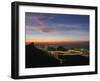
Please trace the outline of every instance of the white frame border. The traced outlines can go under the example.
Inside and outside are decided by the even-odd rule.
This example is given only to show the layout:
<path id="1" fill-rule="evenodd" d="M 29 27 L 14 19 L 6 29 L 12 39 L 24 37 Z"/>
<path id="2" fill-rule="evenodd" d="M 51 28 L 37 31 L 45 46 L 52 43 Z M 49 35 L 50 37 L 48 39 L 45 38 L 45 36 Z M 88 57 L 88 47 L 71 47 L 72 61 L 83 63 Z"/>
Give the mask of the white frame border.
<path id="1" fill-rule="evenodd" d="M 84 72 L 95 71 L 95 10 L 82 9 L 62 8 L 49 7 L 33 6 L 25 6 L 21 5 L 20 7 L 19 5 L 19 74 L 20 76 L 27 75 L 34 75 L 49 74 L 53 74 L 57 73 L 55 74 L 62 73 L 69 73 Z M 51 13 L 55 14 L 53 13 L 66 14 L 73 14 L 86 15 L 90 15 L 90 46 L 93 46 L 91 47 L 90 48 L 90 65 L 82 66 L 67 66 L 57 67 L 53 67 L 37 68 L 32 68 L 26 69 L 25 66 L 25 12 L 31 12 L 35 13 L 33 12 L 39 13 L 37 12 L 41 13 L 39 12 L 44 13 Z"/>

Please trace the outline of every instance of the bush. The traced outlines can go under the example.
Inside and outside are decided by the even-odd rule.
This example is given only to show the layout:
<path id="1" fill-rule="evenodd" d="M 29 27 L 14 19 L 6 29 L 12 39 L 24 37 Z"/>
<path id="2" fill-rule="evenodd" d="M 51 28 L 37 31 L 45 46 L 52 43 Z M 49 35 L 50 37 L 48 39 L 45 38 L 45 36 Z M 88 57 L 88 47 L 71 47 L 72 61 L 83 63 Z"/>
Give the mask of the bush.
<path id="1" fill-rule="evenodd" d="M 66 48 L 65 48 L 61 46 L 60 46 L 56 49 L 59 51 L 66 51 Z"/>
<path id="2" fill-rule="evenodd" d="M 56 51 L 56 48 L 52 47 L 48 47 L 48 51 Z"/>

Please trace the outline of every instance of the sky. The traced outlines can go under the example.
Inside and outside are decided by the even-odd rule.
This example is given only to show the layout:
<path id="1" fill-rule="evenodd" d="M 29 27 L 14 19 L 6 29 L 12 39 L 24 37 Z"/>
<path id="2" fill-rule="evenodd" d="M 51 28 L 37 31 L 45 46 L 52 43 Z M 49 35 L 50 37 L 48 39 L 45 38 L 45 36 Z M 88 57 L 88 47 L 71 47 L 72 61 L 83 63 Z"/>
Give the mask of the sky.
<path id="1" fill-rule="evenodd" d="M 40 13 L 26 12 L 25 15 L 25 22 L 26 38 L 26 42 L 30 42 L 43 43 L 59 43 L 63 42 L 67 43 L 72 42 L 76 42 L 89 41 L 89 16 L 87 15 L 79 15 L 63 14 L 56 14 L 44 13 Z"/>

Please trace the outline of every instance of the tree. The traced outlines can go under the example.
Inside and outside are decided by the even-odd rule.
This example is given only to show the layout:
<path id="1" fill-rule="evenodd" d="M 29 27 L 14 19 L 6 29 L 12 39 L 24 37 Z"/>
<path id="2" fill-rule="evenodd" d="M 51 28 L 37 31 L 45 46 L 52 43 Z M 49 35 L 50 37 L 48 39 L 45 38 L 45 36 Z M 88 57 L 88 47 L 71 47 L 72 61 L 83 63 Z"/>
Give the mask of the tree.
<path id="1" fill-rule="evenodd" d="M 48 51 L 56 51 L 56 48 L 52 47 L 49 46 L 48 49 Z"/>
<path id="2" fill-rule="evenodd" d="M 60 46 L 56 49 L 59 51 L 66 51 L 66 48 L 65 48 L 61 46 Z"/>

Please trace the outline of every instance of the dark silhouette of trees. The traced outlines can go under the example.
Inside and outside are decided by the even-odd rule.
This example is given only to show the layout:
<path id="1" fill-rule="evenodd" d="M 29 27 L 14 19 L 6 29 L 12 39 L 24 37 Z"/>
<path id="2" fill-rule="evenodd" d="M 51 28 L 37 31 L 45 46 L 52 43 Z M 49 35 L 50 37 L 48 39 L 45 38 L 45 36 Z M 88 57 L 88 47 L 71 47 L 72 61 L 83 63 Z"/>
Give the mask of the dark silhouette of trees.
<path id="1" fill-rule="evenodd" d="M 48 46 L 48 51 L 56 51 L 56 48 Z"/>
<path id="2" fill-rule="evenodd" d="M 56 49 L 59 51 L 66 51 L 66 49 L 64 47 L 60 46 Z"/>

